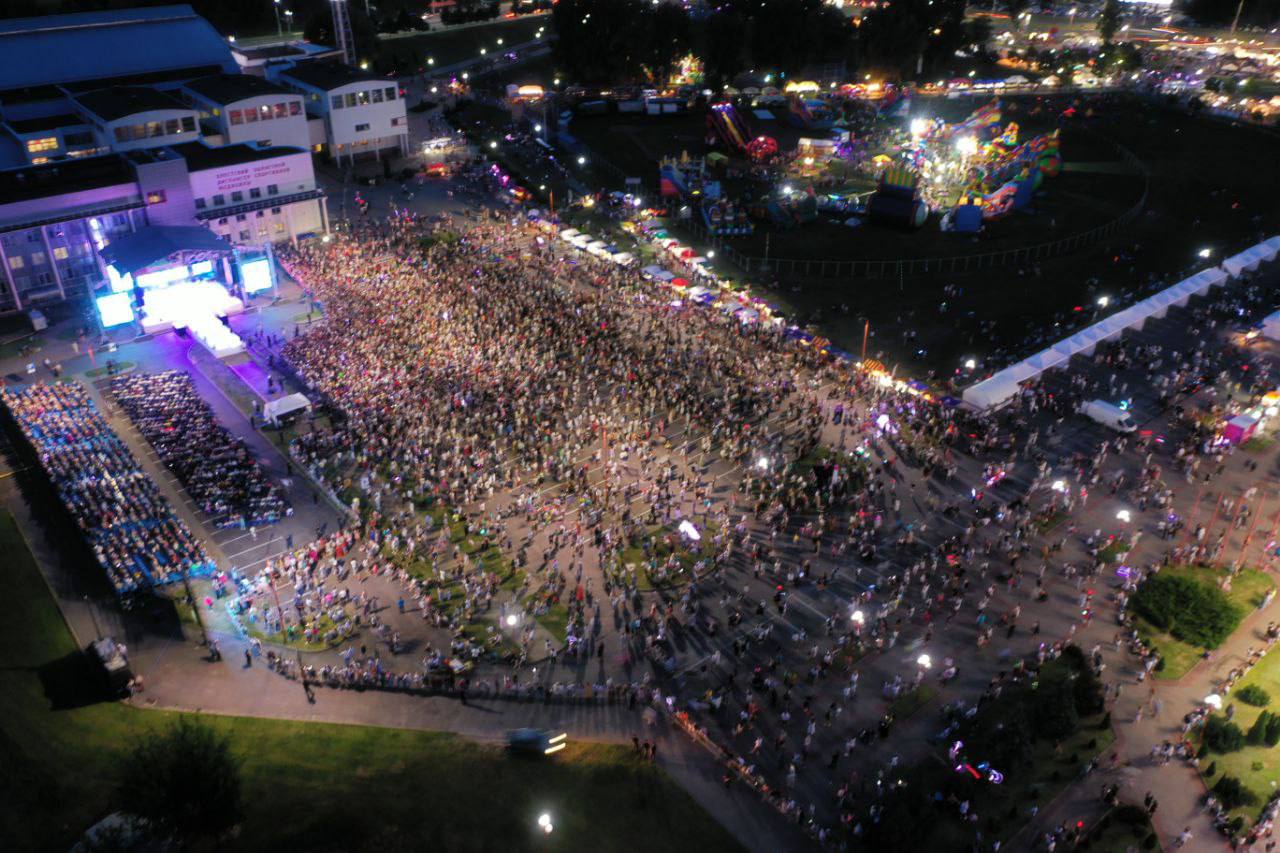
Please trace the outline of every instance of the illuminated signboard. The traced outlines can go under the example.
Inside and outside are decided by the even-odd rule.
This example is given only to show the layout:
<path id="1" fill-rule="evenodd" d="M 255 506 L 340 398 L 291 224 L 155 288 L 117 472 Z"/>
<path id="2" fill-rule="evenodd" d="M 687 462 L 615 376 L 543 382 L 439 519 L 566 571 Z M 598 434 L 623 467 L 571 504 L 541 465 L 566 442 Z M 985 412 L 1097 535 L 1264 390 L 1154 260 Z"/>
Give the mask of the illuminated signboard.
<path id="1" fill-rule="evenodd" d="M 191 265 L 189 269 L 191 277 L 197 277 L 203 275 L 209 274 L 213 272 L 213 262 L 210 260 L 205 260 Z"/>
<path id="2" fill-rule="evenodd" d="M 243 285 L 245 293 L 254 293 L 270 289 L 273 285 L 269 258 L 259 258 L 254 260 L 243 263 L 241 267 Z"/>
<path id="3" fill-rule="evenodd" d="M 179 265 L 144 274 L 136 277 L 137 284 L 144 289 L 158 287 L 188 278 L 187 267 L 183 265 Z"/>
<path id="4" fill-rule="evenodd" d="M 98 297 L 96 301 L 102 324 L 104 328 L 110 328 L 133 322 L 135 318 L 130 295 L 124 292 Z"/>
<path id="5" fill-rule="evenodd" d="M 109 264 L 106 268 L 111 290 L 114 294 L 128 291 L 133 288 L 134 283 L 131 275 L 127 273 L 122 276 Z"/>

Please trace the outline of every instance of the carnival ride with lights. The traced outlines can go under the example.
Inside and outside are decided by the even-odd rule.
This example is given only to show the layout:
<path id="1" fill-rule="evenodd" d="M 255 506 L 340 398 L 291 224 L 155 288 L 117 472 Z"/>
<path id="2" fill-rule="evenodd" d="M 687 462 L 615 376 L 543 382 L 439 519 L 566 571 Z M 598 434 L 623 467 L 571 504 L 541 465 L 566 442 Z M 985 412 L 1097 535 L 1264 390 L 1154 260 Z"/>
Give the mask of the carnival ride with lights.
<path id="1" fill-rule="evenodd" d="M 901 151 L 904 157 L 921 176 L 927 201 L 936 209 L 945 209 L 943 229 L 963 232 L 979 230 L 982 221 L 991 221 L 1028 207 L 1045 176 L 1054 177 L 1062 171 L 1057 130 L 1018 143 L 1019 127 L 1015 121 L 1000 129 L 1002 115 L 999 100 L 994 100 L 976 110 L 962 122 L 950 125 L 935 119 L 913 118 L 910 127 L 911 142 Z"/>
<path id="2" fill-rule="evenodd" d="M 711 145 L 720 144 L 729 150 L 746 157 L 754 163 L 764 163 L 778 154 L 778 144 L 774 138 L 766 136 L 753 136 L 751 129 L 738 109 L 732 103 L 720 103 L 710 106 L 707 117 L 707 143 Z"/>
<path id="3" fill-rule="evenodd" d="M 748 217 L 746 206 L 723 197 L 720 182 L 709 178 L 706 158 L 691 158 L 686 151 L 678 158 L 665 158 L 660 161 L 660 194 L 666 199 L 672 199 L 695 207 L 709 233 L 719 236 L 739 236 L 753 234 L 754 226 Z"/>

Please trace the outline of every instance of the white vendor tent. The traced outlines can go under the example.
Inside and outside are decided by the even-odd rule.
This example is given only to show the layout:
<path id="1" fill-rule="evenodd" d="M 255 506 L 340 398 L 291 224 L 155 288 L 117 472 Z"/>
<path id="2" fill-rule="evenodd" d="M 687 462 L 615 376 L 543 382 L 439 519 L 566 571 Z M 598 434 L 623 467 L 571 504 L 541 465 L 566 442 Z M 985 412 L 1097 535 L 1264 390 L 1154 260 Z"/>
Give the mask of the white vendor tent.
<path id="1" fill-rule="evenodd" d="M 987 410 L 997 408 L 1019 393 L 1018 381 L 1014 380 L 1008 370 L 1004 370 L 964 390 L 962 398 L 965 403 L 979 410 Z"/>
<path id="2" fill-rule="evenodd" d="M 1021 383 L 1034 379 L 1046 370 L 1066 364 L 1072 356 L 1079 354 L 1091 355 L 1100 343 L 1117 340 L 1129 329 L 1142 329 L 1148 319 L 1164 317 L 1170 306 L 1185 306 L 1192 296 L 1205 294 L 1212 288 L 1227 283 L 1230 267 L 1226 270 L 1216 267 L 1204 270 L 1152 296 L 1078 331 L 1069 337 L 1005 369 L 965 390 L 962 396 L 967 404 L 979 409 L 990 409 L 1002 404 L 1016 394 Z M 1280 251 L 1280 238 L 1273 238 L 1229 260 L 1242 268 L 1253 269 L 1264 260 L 1274 259 Z M 1280 312 L 1276 312 L 1274 326 L 1276 334 L 1280 340 Z"/>
<path id="3" fill-rule="evenodd" d="M 1265 318 L 1262 322 L 1262 332 L 1263 336 L 1271 340 L 1280 341 L 1280 310 Z"/>
<path id="4" fill-rule="evenodd" d="M 295 393 L 268 402 L 264 407 L 263 413 L 266 420 L 273 424 L 277 424 L 281 418 L 299 411 L 311 408 L 311 402 L 306 396 L 300 393 Z"/>

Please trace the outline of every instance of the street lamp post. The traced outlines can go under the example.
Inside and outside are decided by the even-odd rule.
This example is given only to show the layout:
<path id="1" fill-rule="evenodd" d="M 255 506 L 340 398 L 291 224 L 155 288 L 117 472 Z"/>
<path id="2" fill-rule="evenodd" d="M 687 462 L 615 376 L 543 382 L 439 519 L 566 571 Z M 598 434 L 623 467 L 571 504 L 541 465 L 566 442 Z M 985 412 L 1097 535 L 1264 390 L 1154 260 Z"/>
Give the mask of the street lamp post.
<path id="1" fill-rule="evenodd" d="M 283 34 L 282 22 L 280 14 L 280 0 L 273 0 L 273 10 L 276 18 L 278 38 L 282 38 Z"/>

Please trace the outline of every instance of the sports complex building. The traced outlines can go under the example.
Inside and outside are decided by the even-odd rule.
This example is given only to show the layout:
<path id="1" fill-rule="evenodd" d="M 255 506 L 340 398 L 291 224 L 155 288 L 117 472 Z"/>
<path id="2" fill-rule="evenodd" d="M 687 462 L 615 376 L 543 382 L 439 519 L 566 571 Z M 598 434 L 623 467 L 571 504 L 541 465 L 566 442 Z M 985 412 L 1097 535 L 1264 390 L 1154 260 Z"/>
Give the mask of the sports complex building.
<path id="1" fill-rule="evenodd" d="M 141 235 L 141 246 L 172 248 L 168 256 L 188 274 L 174 281 L 218 281 L 243 297 L 246 291 L 240 260 L 265 256 L 273 244 L 328 232 L 330 226 L 325 195 L 315 176 L 315 159 L 329 159 L 342 166 L 359 160 L 401 157 L 408 151 L 407 109 L 396 82 L 335 62 L 327 49 L 281 51 L 278 59 L 246 68 L 225 40 L 187 5 L 0 20 L 0 231 L 0 314 L 26 311 L 61 302 L 109 296 L 114 318 L 124 316 L 120 294 L 146 298 L 164 276 L 149 257 L 144 288 L 121 277 L 142 271 L 111 267 L 111 246 L 126 237 Z M 204 229 L 227 250 L 215 251 L 194 229 Z M 129 312 L 141 322 L 143 306 L 135 300 Z M 197 275 L 184 260 L 201 255 Z M 261 285 L 258 271 L 249 284 Z"/>

